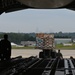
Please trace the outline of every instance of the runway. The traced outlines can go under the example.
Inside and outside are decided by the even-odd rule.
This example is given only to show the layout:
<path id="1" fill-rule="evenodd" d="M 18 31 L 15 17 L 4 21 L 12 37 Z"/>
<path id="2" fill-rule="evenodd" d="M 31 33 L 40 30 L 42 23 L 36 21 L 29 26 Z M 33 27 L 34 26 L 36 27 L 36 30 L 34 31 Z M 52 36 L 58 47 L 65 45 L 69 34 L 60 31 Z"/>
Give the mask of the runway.
<path id="1" fill-rule="evenodd" d="M 18 56 L 23 56 L 21 57 L 25 58 L 32 56 L 36 56 L 39 57 L 39 52 L 42 50 L 38 49 L 12 49 L 12 53 L 11 56 L 12 58 Z M 70 58 L 70 56 L 73 56 L 75 59 L 75 50 L 61 50 L 61 52 L 63 56 L 63 58 Z M 56 51 L 57 51 L 57 50 L 56 49 Z"/>

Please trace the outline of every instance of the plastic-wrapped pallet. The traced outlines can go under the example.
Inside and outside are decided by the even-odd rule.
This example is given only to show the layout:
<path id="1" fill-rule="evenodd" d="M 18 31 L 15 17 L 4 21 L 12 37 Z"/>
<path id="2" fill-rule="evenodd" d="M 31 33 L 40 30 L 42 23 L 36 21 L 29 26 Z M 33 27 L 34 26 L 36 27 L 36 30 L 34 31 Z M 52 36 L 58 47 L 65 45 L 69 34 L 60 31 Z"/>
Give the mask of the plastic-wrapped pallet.
<path id="1" fill-rule="evenodd" d="M 41 33 L 37 33 L 36 36 L 36 46 L 37 48 L 46 49 L 53 49 L 54 47 L 54 35 L 52 34 L 47 34 Z"/>

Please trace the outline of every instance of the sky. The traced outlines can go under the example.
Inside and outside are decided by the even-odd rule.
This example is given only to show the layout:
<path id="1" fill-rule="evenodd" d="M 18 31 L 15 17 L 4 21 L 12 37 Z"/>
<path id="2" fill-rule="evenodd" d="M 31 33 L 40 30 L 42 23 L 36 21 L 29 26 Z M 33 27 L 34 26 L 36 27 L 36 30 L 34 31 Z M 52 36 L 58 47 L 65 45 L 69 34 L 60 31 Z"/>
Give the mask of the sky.
<path id="1" fill-rule="evenodd" d="M 26 33 L 30 33 L 34 32 L 37 33 L 42 32 L 42 33 L 46 32 L 47 33 L 58 32 L 62 31 L 60 32 L 75 32 L 75 11 L 73 11 L 66 9 L 25 9 L 27 10 L 22 10 L 9 13 L 4 13 L 1 15 L 0 16 L 0 32 L 15 32 Z"/>

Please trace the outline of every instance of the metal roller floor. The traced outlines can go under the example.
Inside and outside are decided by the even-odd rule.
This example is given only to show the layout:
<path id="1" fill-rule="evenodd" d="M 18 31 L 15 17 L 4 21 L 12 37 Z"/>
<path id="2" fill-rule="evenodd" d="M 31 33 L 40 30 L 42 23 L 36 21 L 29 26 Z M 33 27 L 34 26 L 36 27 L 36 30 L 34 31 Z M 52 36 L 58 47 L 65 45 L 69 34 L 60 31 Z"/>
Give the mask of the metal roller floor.
<path id="1" fill-rule="evenodd" d="M 8 60 L 2 61 L 0 61 L 0 75 L 75 75 L 75 59 L 73 58 L 65 58 L 67 59 L 63 58 L 64 59 L 56 58 L 52 59 L 48 58 L 44 59 L 31 56 L 32 57 L 27 58 L 23 58 L 20 56 L 18 57 L 16 57 L 11 59 L 7 61 Z"/>

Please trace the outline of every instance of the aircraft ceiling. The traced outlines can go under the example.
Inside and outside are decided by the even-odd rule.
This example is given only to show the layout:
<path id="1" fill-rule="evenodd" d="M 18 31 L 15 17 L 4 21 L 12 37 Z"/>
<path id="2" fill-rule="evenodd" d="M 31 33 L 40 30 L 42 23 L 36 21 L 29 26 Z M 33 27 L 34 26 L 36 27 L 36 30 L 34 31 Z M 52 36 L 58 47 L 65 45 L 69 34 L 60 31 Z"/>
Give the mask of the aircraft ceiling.
<path id="1" fill-rule="evenodd" d="M 75 10 L 75 0 L 0 0 L 0 14 L 4 13 L 3 12 L 7 13 L 8 12 L 18 11 L 19 10 L 31 8 L 36 9 L 59 9 L 64 8 L 68 9 Z"/>

